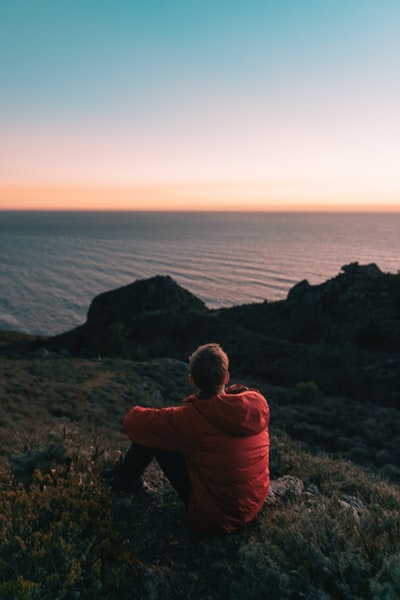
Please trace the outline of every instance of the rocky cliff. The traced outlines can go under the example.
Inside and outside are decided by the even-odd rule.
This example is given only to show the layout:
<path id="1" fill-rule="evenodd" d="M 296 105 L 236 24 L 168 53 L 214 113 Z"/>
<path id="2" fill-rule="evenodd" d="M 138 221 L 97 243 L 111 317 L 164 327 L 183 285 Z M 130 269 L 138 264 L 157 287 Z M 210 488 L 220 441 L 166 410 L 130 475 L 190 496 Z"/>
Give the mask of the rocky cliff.
<path id="1" fill-rule="evenodd" d="M 170 277 L 157 276 L 147 280 L 139 280 L 129 285 L 97 296 L 90 305 L 86 322 L 75 329 L 42 342 L 48 350 L 65 350 L 80 357 L 115 356 L 139 360 L 163 356 L 185 360 L 197 345 L 213 341 L 219 342 L 229 354 L 235 371 L 238 375 L 285 386 L 312 380 L 326 393 L 343 395 L 393 406 L 400 407 L 400 275 L 384 273 L 374 264 L 363 266 L 353 263 L 343 267 L 337 276 L 319 285 L 311 285 L 306 281 L 300 282 L 290 290 L 286 300 L 251 304 L 216 310 L 209 310 L 203 302 L 181 287 Z"/>

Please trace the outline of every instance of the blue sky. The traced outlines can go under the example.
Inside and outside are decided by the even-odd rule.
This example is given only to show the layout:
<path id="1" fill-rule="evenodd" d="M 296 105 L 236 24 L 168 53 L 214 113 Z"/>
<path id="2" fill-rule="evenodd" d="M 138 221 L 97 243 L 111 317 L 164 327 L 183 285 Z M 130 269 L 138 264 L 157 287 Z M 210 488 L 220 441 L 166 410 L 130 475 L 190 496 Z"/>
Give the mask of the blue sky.
<path id="1" fill-rule="evenodd" d="M 400 112 L 400 4 L 397 0 L 275 1 L 117 1 L 0 0 L 0 184 L 7 186 L 87 186 L 92 187 L 183 186 L 189 195 L 196 189 L 245 202 L 250 195 L 258 206 L 307 202 L 371 203 L 382 202 L 400 206 Z"/>

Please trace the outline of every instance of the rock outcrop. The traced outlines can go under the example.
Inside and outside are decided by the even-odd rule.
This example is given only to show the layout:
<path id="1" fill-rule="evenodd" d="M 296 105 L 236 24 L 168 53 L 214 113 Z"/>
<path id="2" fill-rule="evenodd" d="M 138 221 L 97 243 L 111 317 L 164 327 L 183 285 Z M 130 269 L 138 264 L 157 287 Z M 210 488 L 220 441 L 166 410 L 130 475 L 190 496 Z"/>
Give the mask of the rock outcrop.
<path id="1" fill-rule="evenodd" d="M 139 280 L 129 285 L 103 293 L 94 298 L 89 308 L 87 318 L 88 322 L 110 322 L 121 319 L 128 322 L 138 315 L 157 314 L 164 311 L 167 315 L 175 313 L 182 313 L 190 311 L 202 311 L 207 310 L 204 302 L 174 282 L 170 276 L 156 276 L 147 280 Z"/>
<path id="2" fill-rule="evenodd" d="M 357 398 L 380 397 L 380 402 L 400 406 L 400 368 L 398 358 L 400 347 L 400 275 L 383 273 L 375 264 L 363 266 L 353 263 L 343 267 L 339 275 L 319 285 L 311 285 L 304 280 L 291 289 L 286 300 L 251 304 L 216 310 L 209 310 L 203 302 L 168 277 L 156 276 L 97 296 L 90 306 L 86 323 L 67 333 L 46 340 L 42 343 L 51 351 L 66 350 L 77 356 L 116 356 L 138 360 L 162 356 L 185 360 L 197 345 L 213 341 L 220 342 L 230 355 L 236 374 L 291 387 L 300 381 L 314 380 L 327 393 L 348 394 Z"/>

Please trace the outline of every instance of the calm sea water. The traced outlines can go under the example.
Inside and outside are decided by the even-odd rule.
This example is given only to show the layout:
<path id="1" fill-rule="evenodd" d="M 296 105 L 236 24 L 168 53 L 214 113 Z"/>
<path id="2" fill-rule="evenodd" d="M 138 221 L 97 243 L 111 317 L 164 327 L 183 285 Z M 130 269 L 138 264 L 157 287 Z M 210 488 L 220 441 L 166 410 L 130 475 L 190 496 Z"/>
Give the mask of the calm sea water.
<path id="1" fill-rule="evenodd" d="M 139 213 L 76 212 L 0 212 L 0 328 L 38 334 L 53 334 L 62 332 L 84 322 L 91 300 L 98 294 L 156 274 L 168 274 L 184 287 L 205 301 L 210 308 L 285 298 L 289 289 L 303 278 L 315 285 L 337 275 L 344 264 L 355 261 L 364 264 L 375 262 L 383 271 L 396 272 L 400 269 L 400 214 L 252 213 Z"/>

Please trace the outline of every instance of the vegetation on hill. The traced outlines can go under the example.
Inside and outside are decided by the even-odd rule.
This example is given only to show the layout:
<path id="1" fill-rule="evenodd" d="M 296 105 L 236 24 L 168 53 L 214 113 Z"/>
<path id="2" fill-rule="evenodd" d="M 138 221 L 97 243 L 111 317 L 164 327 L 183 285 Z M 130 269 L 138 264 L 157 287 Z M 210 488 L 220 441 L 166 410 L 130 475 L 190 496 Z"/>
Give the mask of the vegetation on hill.
<path id="1" fill-rule="evenodd" d="M 338 459 L 346 459 L 371 471 L 395 484 L 400 485 L 400 410 L 390 407 L 380 406 L 342 396 L 326 396 L 313 381 L 299 382 L 292 390 L 270 387 L 268 395 L 272 411 L 272 419 L 275 426 L 284 430 L 291 438 L 302 442 L 303 446 L 311 452 L 323 451 Z"/>
<path id="2" fill-rule="evenodd" d="M 65 430 L 60 439 L 43 440 L 40 448 L 31 448 L 11 459 L 11 468 L 4 467 L 1 472 L 0 598 L 5 599 L 49 600 L 65 598 L 156 598 L 289 599 L 397 599 L 400 591 L 400 493 L 388 485 L 369 477 L 350 465 L 304 454 L 287 440 L 273 436 L 272 468 L 275 476 L 270 499 L 254 522 L 244 531 L 225 538 L 204 538 L 189 531 L 183 510 L 174 494 L 154 467 L 148 476 L 148 490 L 135 495 L 112 494 L 97 476 L 103 460 L 89 447 L 75 446 L 76 440 Z M 23 469 L 24 460 L 36 467 L 29 475 Z"/>
<path id="3" fill-rule="evenodd" d="M 245 600 L 398 600 L 400 596 L 400 315 L 400 275 L 383 274 L 374 264 L 362 268 L 355 262 L 333 279 L 316 287 L 302 281 L 291 290 L 286 301 L 212 310 L 168 277 L 157 277 L 100 295 L 91 305 L 86 324 L 54 338 L 39 338 L 0 331 L 0 600 L 150 599 Z M 163 406 L 178 403 L 190 390 L 185 359 L 198 344 L 218 340 L 230 355 L 233 379 L 261 389 L 271 404 L 271 490 L 262 512 L 245 530 L 232 536 L 209 539 L 191 532 L 177 496 L 154 464 L 146 473 L 147 489 L 135 495 L 111 492 L 100 477 L 101 470 L 118 462 L 128 443 L 119 426 L 131 405 Z"/>
<path id="4" fill-rule="evenodd" d="M 271 460 L 271 495 L 258 517 L 243 531 L 229 537 L 207 538 L 191 532 L 177 497 L 154 464 L 146 475 L 147 489 L 135 495 L 111 492 L 99 476 L 104 466 L 113 465 L 127 445 L 120 429 L 121 418 L 134 402 L 158 406 L 176 402 L 187 392 L 186 365 L 170 359 L 138 363 L 126 360 L 66 358 L 43 353 L 39 355 L 3 357 L 0 363 L 1 490 L 0 495 L 0 598 L 5 600 L 104 599 L 233 599 L 335 599 L 396 600 L 400 595 L 400 491 L 373 474 L 322 454 L 307 453 L 276 426 L 272 425 Z M 278 405 L 282 391 L 271 387 L 272 403 Z M 305 386 L 293 391 L 294 395 L 318 393 Z M 287 410 L 298 406 L 293 399 Z"/>
<path id="5" fill-rule="evenodd" d="M 87 357 L 106 356 L 142 360 L 166 356 L 184 361 L 197 345 L 216 339 L 228 353 L 237 375 L 253 377 L 269 384 L 292 387 L 299 382 L 314 381 L 327 396 L 338 395 L 380 406 L 400 407 L 400 364 L 398 358 L 400 350 L 400 274 L 383 273 L 375 264 L 363 266 L 354 263 L 344 266 L 340 275 L 319 285 L 311 285 L 305 280 L 291 289 L 286 300 L 251 304 L 216 310 L 208 310 L 203 303 L 168 277 L 158 276 L 101 294 L 93 300 L 89 308 L 87 321 L 73 330 L 41 341 L 43 347 L 57 351 L 67 351 L 76 356 Z"/>

